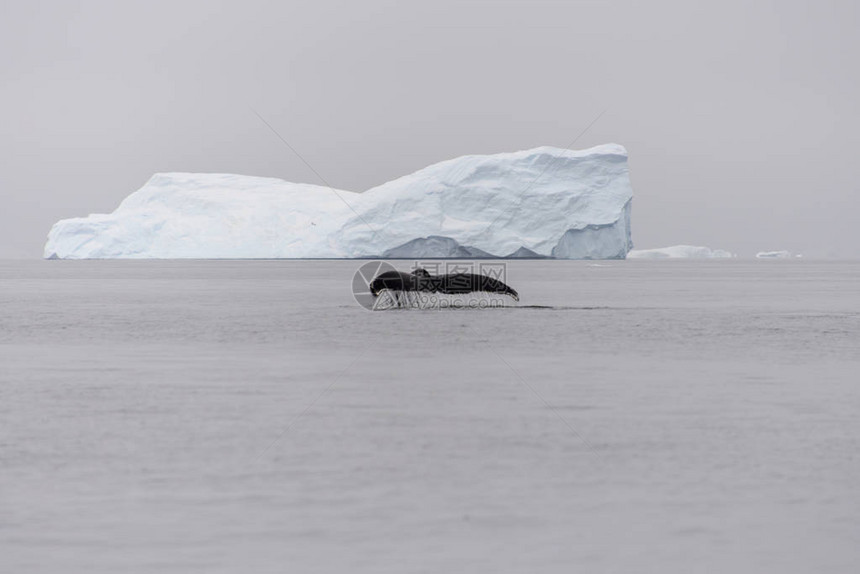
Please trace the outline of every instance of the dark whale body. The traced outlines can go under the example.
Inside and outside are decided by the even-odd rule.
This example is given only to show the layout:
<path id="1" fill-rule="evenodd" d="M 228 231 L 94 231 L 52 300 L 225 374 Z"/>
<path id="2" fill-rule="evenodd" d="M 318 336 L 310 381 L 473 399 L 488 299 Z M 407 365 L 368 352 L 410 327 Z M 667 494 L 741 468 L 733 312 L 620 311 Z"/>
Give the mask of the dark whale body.
<path id="1" fill-rule="evenodd" d="M 384 289 L 395 291 L 414 291 L 449 294 L 462 294 L 474 292 L 484 292 L 497 293 L 511 296 L 514 300 L 519 301 L 518 293 L 503 282 L 493 278 L 478 274 L 461 273 L 433 276 L 424 269 L 418 269 L 410 273 L 406 273 L 398 271 L 389 271 L 382 273 L 374 278 L 370 285 L 370 292 L 376 297 Z"/>

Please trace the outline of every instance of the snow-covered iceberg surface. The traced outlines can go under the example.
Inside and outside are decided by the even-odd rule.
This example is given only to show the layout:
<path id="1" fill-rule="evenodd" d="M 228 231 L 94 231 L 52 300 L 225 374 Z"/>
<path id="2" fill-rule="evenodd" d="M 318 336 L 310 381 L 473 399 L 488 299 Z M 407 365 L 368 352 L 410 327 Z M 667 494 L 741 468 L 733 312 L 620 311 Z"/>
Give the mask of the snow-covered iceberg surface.
<path id="1" fill-rule="evenodd" d="M 650 259 L 681 258 L 694 258 L 698 259 L 719 258 L 731 258 L 736 256 L 728 251 L 701 246 L 677 245 L 668 247 L 642 250 L 632 250 L 627 254 L 627 258 Z"/>
<path id="2" fill-rule="evenodd" d="M 166 173 L 154 175 L 141 189 L 127 197 L 114 212 L 58 221 L 51 229 L 45 249 L 45 258 L 311 258 L 398 257 L 477 257 L 534 254 L 538 256 L 591 259 L 624 258 L 632 247 L 630 228 L 631 186 L 629 182 L 626 151 L 621 145 L 609 144 L 580 151 L 546 147 L 511 153 L 466 156 L 439 163 L 361 193 L 268 178 L 221 174 Z"/>

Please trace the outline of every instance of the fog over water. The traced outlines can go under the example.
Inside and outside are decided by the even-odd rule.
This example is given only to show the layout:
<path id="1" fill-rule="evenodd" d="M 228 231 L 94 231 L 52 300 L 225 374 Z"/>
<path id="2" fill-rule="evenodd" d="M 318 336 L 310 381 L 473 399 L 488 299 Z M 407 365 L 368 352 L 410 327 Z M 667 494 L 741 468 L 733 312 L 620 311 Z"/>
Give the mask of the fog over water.
<path id="1" fill-rule="evenodd" d="M 860 264 L 829 261 L 510 261 L 505 279 L 521 293 L 520 307 L 506 309 L 368 312 L 352 299 L 351 284 L 358 262 L 234 262 L 31 261 L 0 264 L 0 555 L 8 572 L 492 572 L 853 572 L 860 558 L 859 417 Z"/>
<path id="2" fill-rule="evenodd" d="M 819 257 L 857 258 L 860 235 L 855 214 L 860 211 L 858 147 L 860 70 L 856 2 L 824 0 L 685 2 L 494 0 L 415 2 L 320 0 L 312 2 L 143 1 L 10 1 L 0 7 L 0 80 L 0 257 L 40 257 L 48 229 L 57 219 L 110 211 L 157 171 L 238 173 L 320 184 L 320 179 L 258 120 L 256 109 L 332 187 L 360 191 L 442 160 L 466 154 L 520 150 L 542 145 L 585 147 L 613 141 L 628 147 L 634 191 L 633 237 L 639 249 L 684 244 L 704 245 L 750 256 L 758 251 L 785 249 Z"/>

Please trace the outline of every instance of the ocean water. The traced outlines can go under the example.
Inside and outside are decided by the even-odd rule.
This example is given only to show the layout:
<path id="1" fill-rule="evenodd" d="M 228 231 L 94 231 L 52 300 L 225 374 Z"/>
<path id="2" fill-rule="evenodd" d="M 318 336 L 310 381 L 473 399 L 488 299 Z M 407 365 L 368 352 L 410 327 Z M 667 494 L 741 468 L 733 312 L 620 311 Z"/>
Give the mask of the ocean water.
<path id="1" fill-rule="evenodd" d="M 0 572 L 73 572 L 446 572 L 857 572 L 860 551 L 860 262 L 732 261 L 511 261 L 506 280 L 521 293 L 520 304 L 507 308 L 367 311 L 353 301 L 351 284 L 357 261 L 0 261 Z"/>

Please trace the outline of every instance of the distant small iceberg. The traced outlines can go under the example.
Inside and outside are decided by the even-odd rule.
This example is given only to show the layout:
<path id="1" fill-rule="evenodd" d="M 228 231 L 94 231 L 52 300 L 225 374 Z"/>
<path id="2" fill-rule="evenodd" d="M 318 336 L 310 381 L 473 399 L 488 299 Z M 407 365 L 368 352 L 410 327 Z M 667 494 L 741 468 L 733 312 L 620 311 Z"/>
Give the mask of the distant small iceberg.
<path id="1" fill-rule="evenodd" d="M 492 255 L 474 247 L 461 245 L 452 238 L 440 236 L 429 236 L 422 238 L 417 238 L 396 247 L 383 252 L 382 257 L 387 259 L 440 258 L 492 258 Z"/>
<path id="2" fill-rule="evenodd" d="M 511 253 L 504 257 L 506 258 L 513 259 L 546 259 L 551 258 L 545 255 L 541 255 L 523 246 Z"/>
<path id="3" fill-rule="evenodd" d="M 764 251 L 756 253 L 756 258 L 764 259 L 777 258 L 790 258 L 793 256 L 792 252 L 785 250 L 778 251 Z"/>
<path id="4" fill-rule="evenodd" d="M 397 247 L 384 251 L 382 257 L 386 259 L 450 258 L 471 258 L 498 259 L 499 257 L 477 248 L 471 246 L 461 245 L 453 238 L 440 236 L 429 236 L 422 238 L 417 238 Z M 551 257 L 539 254 L 521 245 L 521 248 L 501 258 L 528 259 L 547 259 Z"/>
<path id="5" fill-rule="evenodd" d="M 681 258 L 693 259 L 733 258 L 735 255 L 728 251 L 720 249 L 713 249 L 703 246 L 679 245 L 666 247 L 640 250 L 632 250 L 627 254 L 627 258 L 632 259 L 683 259 Z"/>

